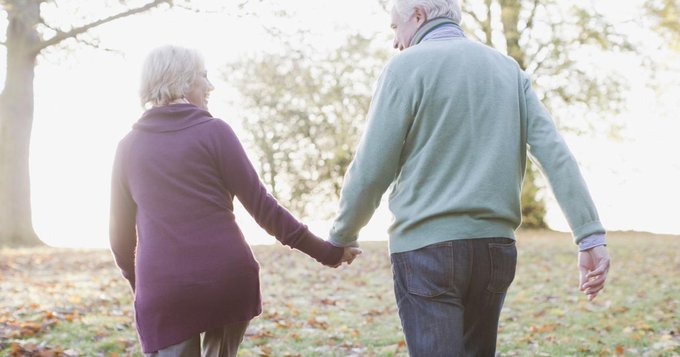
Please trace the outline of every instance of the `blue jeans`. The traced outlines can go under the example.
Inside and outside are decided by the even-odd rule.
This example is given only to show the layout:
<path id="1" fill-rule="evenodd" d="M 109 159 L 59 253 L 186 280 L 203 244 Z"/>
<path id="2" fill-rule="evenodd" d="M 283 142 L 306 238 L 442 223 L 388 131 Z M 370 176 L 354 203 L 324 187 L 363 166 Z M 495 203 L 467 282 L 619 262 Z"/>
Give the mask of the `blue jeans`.
<path id="1" fill-rule="evenodd" d="M 409 354 L 413 357 L 466 356 L 495 356 L 498 323 L 501 310 L 507 290 L 514 278 L 517 256 L 515 242 L 507 238 L 484 238 L 478 239 L 455 240 L 435 244 L 416 250 L 391 255 L 396 300 Z"/>

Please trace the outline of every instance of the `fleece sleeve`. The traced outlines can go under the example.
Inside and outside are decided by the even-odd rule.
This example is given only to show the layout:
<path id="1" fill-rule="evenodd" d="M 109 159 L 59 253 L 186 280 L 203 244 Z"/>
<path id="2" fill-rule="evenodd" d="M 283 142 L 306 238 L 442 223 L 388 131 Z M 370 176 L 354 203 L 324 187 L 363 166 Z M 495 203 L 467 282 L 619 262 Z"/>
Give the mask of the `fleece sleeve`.
<path id="1" fill-rule="evenodd" d="M 552 119 L 538 98 L 531 86 L 529 77 L 524 74 L 523 81 L 527 112 L 527 143 L 531 159 L 537 164 L 548 181 L 572 231 L 576 244 L 584 238 L 594 234 L 604 234 L 605 231 L 599 219 L 598 213 L 576 161 L 563 138 L 559 133 Z"/>
<path id="2" fill-rule="evenodd" d="M 137 243 L 136 222 L 136 217 L 137 207 L 132 197 L 123 172 L 124 158 L 124 152 L 119 145 L 116 153 L 112 172 L 110 212 L 109 233 L 110 246 L 116 263 L 123 275 L 129 282 L 134 291 L 135 286 L 135 252 Z"/>
<path id="3" fill-rule="evenodd" d="M 337 246 L 350 246 L 355 244 L 360 229 L 366 225 L 379 205 L 383 194 L 394 180 L 400 168 L 400 159 L 404 143 L 413 119 L 414 105 L 410 95 L 406 94 L 395 75 L 387 67 L 380 76 L 369 110 L 366 127 L 357 149 L 355 156 L 345 175 L 340 200 L 338 213 L 333 223 L 330 234 L 330 241 Z"/>

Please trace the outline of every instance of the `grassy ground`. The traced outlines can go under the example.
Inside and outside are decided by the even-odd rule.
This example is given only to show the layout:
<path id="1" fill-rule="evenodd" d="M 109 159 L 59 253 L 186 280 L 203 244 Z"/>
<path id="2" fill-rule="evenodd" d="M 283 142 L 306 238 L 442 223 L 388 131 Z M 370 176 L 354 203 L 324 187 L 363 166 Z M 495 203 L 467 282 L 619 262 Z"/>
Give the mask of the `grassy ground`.
<path id="1" fill-rule="evenodd" d="M 613 233 L 607 238 L 613 262 L 607 290 L 591 304 L 577 291 L 575 248 L 568 235 L 551 232 L 520 232 L 518 241 L 519 257 L 517 276 L 509 292 L 502 315 L 497 349 L 501 356 L 680 356 L 680 237 L 654 235 L 643 233 Z M 263 314 L 252 322 L 239 356 L 407 356 L 393 298 L 390 265 L 385 242 L 363 243 L 364 254 L 351 266 L 335 270 L 324 268 L 302 254 L 280 246 L 253 246 L 260 263 L 264 309 Z M 0 250 L 0 356 L 140 356 L 133 323 L 130 292 L 114 265 L 107 250 L 76 250 L 41 248 L 21 250 Z"/>

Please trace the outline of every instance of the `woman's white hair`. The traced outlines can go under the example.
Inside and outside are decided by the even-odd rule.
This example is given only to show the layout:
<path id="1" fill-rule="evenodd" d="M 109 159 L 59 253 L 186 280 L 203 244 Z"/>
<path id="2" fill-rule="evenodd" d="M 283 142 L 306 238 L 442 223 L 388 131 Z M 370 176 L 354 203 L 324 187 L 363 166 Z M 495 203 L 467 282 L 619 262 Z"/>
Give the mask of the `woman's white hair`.
<path id="1" fill-rule="evenodd" d="M 166 45 L 154 49 L 148 54 L 143 64 L 140 89 L 139 93 L 142 106 L 145 107 L 149 104 L 154 107 L 167 105 L 173 101 L 183 98 L 204 67 L 204 60 L 200 53 L 196 50 L 170 45 Z"/>
<path id="2" fill-rule="evenodd" d="M 420 8 L 425 11 L 428 20 L 433 18 L 444 17 L 452 19 L 457 24 L 461 24 L 461 8 L 458 0 L 393 0 L 393 4 L 400 17 L 405 20 L 410 18 L 416 8 Z"/>

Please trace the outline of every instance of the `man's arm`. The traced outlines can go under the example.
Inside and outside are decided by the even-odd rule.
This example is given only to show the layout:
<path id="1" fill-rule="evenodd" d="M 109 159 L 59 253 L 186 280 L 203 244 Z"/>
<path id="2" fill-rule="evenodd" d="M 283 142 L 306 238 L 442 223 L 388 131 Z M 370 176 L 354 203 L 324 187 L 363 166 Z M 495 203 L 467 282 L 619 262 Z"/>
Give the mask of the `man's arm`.
<path id="1" fill-rule="evenodd" d="M 382 73 L 376 87 L 369 111 L 367 125 L 354 158 L 345 176 L 340 201 L 338 214 L 333 223 L 330 234 L 330 240 L 334 245 L 343 247 L 356 245 L 359 230 L 366 225 L 378 206 L 382 196 L 392 182 L 399 171 L 402 148 L 412 121 L 414 104 L 406 93 L 409 89 L 403 87 L 387 67 Z"/>
<path id="2" fill-rule="evenodd" d="M 570 226 L 576 243 L 594 234 L 605 234 L 605 230 L 600 222 L 597 211 L 577 163 L 564 140 L 558 131 L 552 119 L 532 89 L 528 76 L 523 75 L 524 86 L 527 114 L 527 144 L 531 156 L 549 182 L 553 192 Z"/>
<path id="3" fill-rule="evenodd" d="M 558 202 L 568 221 L 576 243 L 579 244 L 578 263 L 580 275 L 580 290 L 592 301 L 604 287 L 610 265 L 610 260 L 605 243 L 605 230 L 600 222 L 598 214 L 577 163 L 556 127 L 552 119 L 543 106 L 532 89 L 528 76 L 523 75 L 527 114 L 527 144 L 531 155 L 535 160 L 548 180 Z"/>

